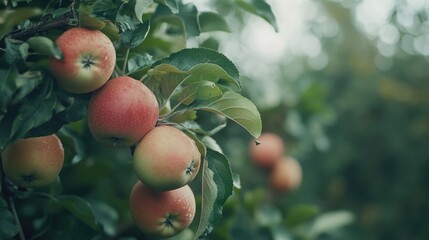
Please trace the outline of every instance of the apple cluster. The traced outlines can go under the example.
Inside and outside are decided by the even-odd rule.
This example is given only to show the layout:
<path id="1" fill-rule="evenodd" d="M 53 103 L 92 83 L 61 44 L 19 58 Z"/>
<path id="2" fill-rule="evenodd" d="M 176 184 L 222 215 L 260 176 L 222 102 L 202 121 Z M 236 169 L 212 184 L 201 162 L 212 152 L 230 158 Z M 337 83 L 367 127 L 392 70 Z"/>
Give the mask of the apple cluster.
<path id="1" fill-rule="evenodd" d="M 200 169 L 201 155 L 194 140 L 179 129 L 172 126 L 158 124 L 159 106 L 155 94 L 141 82 L 128 76 L 121 76 L 111 79 L 116 63 L 116 53 L 112 41 L 100 31 L 76 27 L 66 31 L 57 38 L 56 43 L 63 55 L 62 59 L 49 58 L 49 69 L 60 87 L 73 94 L 90 94 L 87 112 L 88 128 L 95 139 L 102 144 L 116 148 L 133 148 L 133 166 L 138 179 L 130 194 L 130 211 L 136 226 L 144 233 L 160 237 L 169 237 L 177 234 L 189 226 L 195 215 L 196 205 L 194 193 L 188 184 L 194 179 Z M 39 187 L 49 185 L 58 177 L 64 162 L 64 150 L 60 140 L 56 135 L 21 139 L 7 146 L 1 154 L 3 170 L 8 178 L 15 184 L 22 187 Z"/>
<path id="2" fill-rule="evenodd" d="M 88 106 L 87 121 L 89 130 L 95 139 L 102 144 L 116 148 L 133 148 L 133 167 L 139 180 L 134 186 L 130 195 L 130 206 L 131 214 L 137 227 L 142 231 L 148 234 L 160 237 L 169 237 L 175 235 L 188 227 L 194 218 L 196 205 L 194 194 L 188 185 L 196 176 L 200 168 L 201 155 L 194 141 L 180 130 L 171 126 L 157 125 L 159 114 L 159 107 L 155 94 L 141 82 L 128 76 L 120 76 L 109 80 L 113 72 L 116 62 L 115 48 L 109 38 L 99 31 L 80 28 L 73 28 L 63 33 L 55 42 L 63 53 L 63 60 L 50 59 L 50 70 L 62 88 L 73 93 L 92 93 Z"/>
<path id="3" fill-rule="evenodd" d="M 302 179 L 302 170 L 298 161 L 293 157 L 285 155 L 285 145 L 283 140 L 278 134 L 267 132 L 261 135 L 257 143 L 253 141 L 250 143 L 249 150 L 252 162 L 256 166 L 269 171 L 269 175 L 268 179 L 271 187 L 274 191 L 281 193 L 294 190 L 299 187 Z"/>

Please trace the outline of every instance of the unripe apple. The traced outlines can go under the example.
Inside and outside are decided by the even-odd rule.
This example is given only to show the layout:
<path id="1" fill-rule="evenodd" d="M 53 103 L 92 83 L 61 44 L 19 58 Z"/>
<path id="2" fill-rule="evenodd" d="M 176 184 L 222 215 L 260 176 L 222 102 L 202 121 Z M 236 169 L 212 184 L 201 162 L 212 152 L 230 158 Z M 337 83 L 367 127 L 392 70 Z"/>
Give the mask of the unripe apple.
<path id="1" fill-rule="evenodd" d="M 298 161 L 291 157 L 284 157 L 275 164 L 271 171 L 269 178 L 269 182 L 272 189 L 278 192 L 285 192 L 290 191 L 296 189 L 300 185 L 302 178 L 302 170 L 300 165 Z"/>
<path id="2" fill-rule="evenodd" d="M 129 147 L 136 143 L 154 127 L 157 121 L 159 114 L 159 108 L 157 100 L 152 91 L 139 81 L 127 76 L 122 76 L 109 81 L 101 88 L 94 93 L 90 100 L 88 107 L 88 126 L 92 134 L 96 140 L 107 145 L 120 148 L 123 147 Z"/>
<path id="3" fill-rule="evenodd" d="M 55 135 L 50 135 L 48 136 L 36 137 L 34 138 L 20 139 L 13 143 L 7 146 L 1 154 L 2 160 L 2 166 L 5 174 L 12 182 L 18 186 L 30 188 L 31 187 L 39 187 L 46 186 L 53 182 L 58 176 L 62 168 L 64 160 L 64 150 L 60 139 Z"/>
<path id="4" fill-rule="evenodd" d="M 95 90 L 105 84 L 112 74 L 116 63 L 116 55 L 114 47 L 109 38 L 100 31 L 96 30 L 92 30 L 76 27 L 66 31 L 56 39 L 56 43 L 63 53 L 63 59 L 50 58 L 49 63 L 50 70 L 52 74 L 62 88 L 72 93 L 87 93 Z"/>
<path id="5" fill-rule="evenodd" d="M 201 160 L 201 155 L 194 141 L 180 130 L 170 126 L 158 126 L 149 132 L 137 145 L 134 152 L 134 159 L 133 163 L 135 171 L 139 179 L 148 187 L 160 191 L 170 190 L 178 188 L 187 184 L 193 180 L 197 174 L 199 169 Z"/>
<path id="6" fill-rule="evenodd" d="M 283 156 L 284 152 L 284 143 L 283 139 L 276 134 L 267 132 L 268 133 L 264 133 L 258 138 L 259 144 L 254 141 L 250 142 L 250 156 L 254 164 L 262 168 L 270 168 Z"/>
<path id="7" fill-rule="evenodd" d="M 179 233 L 188 227 L 194 219 L 196 207 L 195 197 L 191 188 L 187 185 L 177 189 L 163 192 L 155 191 L 145 186 L 139 181 L 133 187 L 130 198 L 130 210 L 135 224 L 141 231 L 147 234 L 159 237 L 170 237 Z"/>

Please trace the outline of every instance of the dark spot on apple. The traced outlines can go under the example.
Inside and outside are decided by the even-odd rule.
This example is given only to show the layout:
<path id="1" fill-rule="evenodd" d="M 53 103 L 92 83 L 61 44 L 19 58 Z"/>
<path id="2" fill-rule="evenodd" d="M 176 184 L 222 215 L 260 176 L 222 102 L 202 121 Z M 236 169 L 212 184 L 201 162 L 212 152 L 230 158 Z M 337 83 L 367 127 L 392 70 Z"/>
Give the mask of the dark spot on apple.
<path id="1" fill-rule="evenodd" d="M 195 160 L 192 160 L 191 164 L 186 168 L 186 174 L 188 175 L 192 174 L 195 170 L 195 166 L 196 162 Z"/>
<path id="2" fill-rule="evenodd" d="M 93 61 L 91 56 L 86 56 L 85 58 L 84 56 L 81 62 L 83 66 L 84 69 L 88 69 L 92 67 L 91 66 L 96 62 Z"/>
<path id="3" fill-rule="evenodd" d="M 172 213 L 168 214 L 163 223 L 165 225 L 163 226 L 169 227 L 173 227 L 173 222 L 177 219 L 177 215 L 175 214 L 170 214 Z"/>

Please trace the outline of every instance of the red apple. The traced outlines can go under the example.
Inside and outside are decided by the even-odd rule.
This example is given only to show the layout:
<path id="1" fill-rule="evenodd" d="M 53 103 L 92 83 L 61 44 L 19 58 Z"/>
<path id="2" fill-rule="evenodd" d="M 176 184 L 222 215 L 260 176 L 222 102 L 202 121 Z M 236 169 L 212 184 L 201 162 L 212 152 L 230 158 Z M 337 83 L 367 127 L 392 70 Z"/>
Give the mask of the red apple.
<path id="1" fill-rule="evenodd" d="M 293 190 L 297 188 L 300 184 L 302 180 L 302 170 L 300 165 L 298 161 L 291 157 L 284 157 L 276 163 L 272 169 L 269 177 L 269 181 L 270 185 L 275 191 L 280 192 L 285 192 Z"/>
<path id="2" fill-rule="evenodd" d="M 58 176 L 62 168 L 64 160 L 64 150 L 60 140 L 55 134 L 47 136 L 23 139 L 20 139 L 15 142 L 8 145 L 1 154 L 3 171 L 8 178 L 15 184 L 22 187 L 40 187 L 48 185 L 54 181 Z"/>
<path id="3" fill-rule="evenodd" d="M 139 81 L 127 76 L 122 76 L 109 81 L 101 88 L 95 92 L 91 98 L 88 107 L 88 126 L 95 139 L 104 144 L 115 147 L 129 147 L 136 143 L 154 127 L 157 121 L 159 114 L 159 107 L 155 96 L 152 91 Z"/>
<path id="4" fill-rule="evenodd" d="M 63 53 L 63 59 L 50 58 L 49 63 L 50 70 L 52 74 L 62 88 L 72 93 L 87 93 L 95 90 L 105 84 L 112 74 L 116 63 L 116 55 L 114 47 L 109 38 L 101 32 L 97 30 L 92 30 L 76 27 L 68 30 L 58 37 L 56 43 Z"/>
<path id="5" fill-rule="evenodd" d="M 135 171 L 140 180 L 148 187 L 160 191 L 170 190 L 175 189 L 187 184 L 193 180 L 199 171 L 201 155 L 194 141 L 180 130 L 170 126 L 159 126 L 151 130 L 137 145 L 134 152 L 134 159 L 133 163 Z"/>
<path id="6" fill-rule="evenodd" d="M 284 147 L 284 142 L 282 138 L 276 134 L 267 132 L 263 134 L 258 138 L 259 144 L 254 141 L 250 142 L 250 156 L 254 164 L 262 168 L 270 168 L 283 156 L 285 148 Z"/>
<path id="7" fill-rule="evenodd" d="M 196 204 L 194 195 L 190 187 L 186 185 L 180 188 L 174 190 L 161 192 L 155 191 L 145 186 L 139 181 L 133 187 L 130 198 L 130 211 L 137 228 L 143 232 L 150 235 L 160 237 L 170 237 L 179 233 L 188 227 L 194 219 L 196 208 Z"/>

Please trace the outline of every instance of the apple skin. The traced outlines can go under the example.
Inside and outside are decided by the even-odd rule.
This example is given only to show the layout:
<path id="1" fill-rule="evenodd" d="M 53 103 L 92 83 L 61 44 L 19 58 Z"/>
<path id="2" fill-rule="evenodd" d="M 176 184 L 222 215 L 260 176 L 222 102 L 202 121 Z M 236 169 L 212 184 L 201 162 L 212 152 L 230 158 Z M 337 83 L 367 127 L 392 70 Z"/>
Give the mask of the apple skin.
<path id="1" fill-rule="evenodd" d="M 113 45 L 109 38 L 100 31 L 96 30 L 92 30 L 76 27 L 66 31 L 56 39 L 56 43 L 63 53 L 63 57 L 61 60 L 51 57 L 49 60 L 49 67 L 50 71 L 61 87 L 65 90 L 69 92 L 78 94 L 92 92 L 105 84 L 112 74 L 116 63 L 116 53 Z"/>
<path id="2" fill-rule="evenodd" d="M 148 187 L 160 191 L 172 190 L 184 186 L 193 180 L 199 171 L 201 159 L 201 155 L 194 141 L 180 130 L 170 126 L 158 126 L 149 132 L 137 145 L 134 152 L 134 158 L 133 163 L 134 169 L 139 179 Z"/>
<path id="3" fill-rule="evenodd" d="M 179 233 L 188 227 L 192 222 L 194 218 L 196 209 L 196 204 L 194 194 L 191 188 L 187 185 L 174 190 L 159 192 L 146 187 L 139 180 L 134 186 L 131 192 L 130 199 L 130 209 L 132 217 L 138 229 L 147 234 L 159 237 L 170 237 Z"/>
<path id="4" fill-rule="evenodd" d="M 55 135 L 50 135 L 48 136 L 36 137 L 34 138 L 20 139 L 15 142 L 8 145 L 1 154 L 2 160 L 2 166 L 5 174 L 12 182 L 18 186 L 28 188 L 47 186 L 56 180 L 62 168 L 64 161 L 64 151 L 63 146 L 59 138 Z"/>
<path id="5" fill-rule="evenodd" d="M 90 131 L 96 140 L 106 145 L 118 148 L 124 148 L 132 146 L 151 130 L 155 127 L 159 114 L 159 108 L 157 100 L 153 92 L 142 83 L 128 76 L 122 76 L 109 81 L 101 88 L 93 93 L 88 105 L 88 126 Z"/>
<path id="6" fill-rule="evenodd" d="M 254 140 L 250 144 L 249 150 L 251 159 L 254 164 L 259 167 L 264 168 L 269 168 L 273 167 L 276 162 L 283 156 L 285 150 L 284 143 L 283 139 L 275 133 L 266 132 L 261 135 L 257 140 L 261 143 L 257 145 Z"/>
<path id="7" fill-rule="evenodd" d="M 301 166 L 297 160 L 291 157 L 285 156 L 276 163 L 272 169 L 269 178 L 269 182 L 272 189 L 279 193 L 286 192 L 294 190 L 300 186 L 302 179 L 302 170 Z"/>

